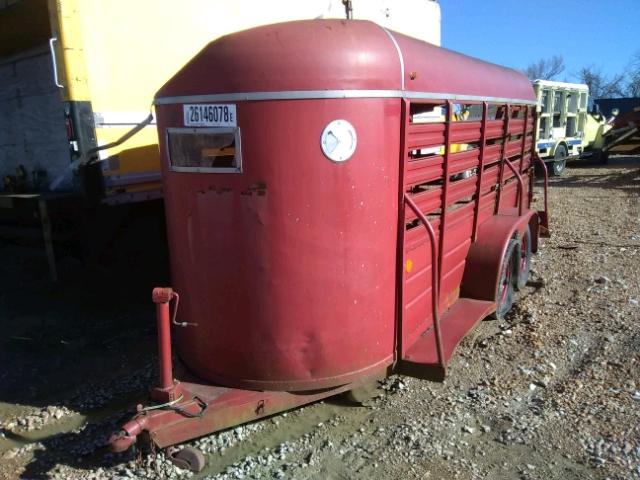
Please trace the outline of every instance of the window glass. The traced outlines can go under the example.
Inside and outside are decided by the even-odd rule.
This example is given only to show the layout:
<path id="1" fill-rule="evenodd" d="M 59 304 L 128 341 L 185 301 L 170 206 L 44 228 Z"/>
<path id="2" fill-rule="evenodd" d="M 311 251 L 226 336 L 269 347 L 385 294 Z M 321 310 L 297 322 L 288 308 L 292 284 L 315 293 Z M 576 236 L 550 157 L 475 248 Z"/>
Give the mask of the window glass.
<path id="1" fill-rule="evenodd" d="M 208 129 L 168 129 L 168 145 L 171 170 L 178 171 L 186 171 L 220 173 L 241 173 L 240 137 L 238 128 L 212 128 Z"/>

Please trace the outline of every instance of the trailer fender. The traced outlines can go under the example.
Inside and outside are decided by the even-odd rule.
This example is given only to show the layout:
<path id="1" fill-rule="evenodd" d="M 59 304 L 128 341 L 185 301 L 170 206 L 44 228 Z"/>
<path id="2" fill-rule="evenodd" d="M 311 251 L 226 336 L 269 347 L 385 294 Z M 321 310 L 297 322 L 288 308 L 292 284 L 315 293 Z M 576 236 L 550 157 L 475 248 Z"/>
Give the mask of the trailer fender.
<path id="1" fill-rule="evenodd" d="M 522 236 L 527 226 L 531 227 L 532 247 L 533 252 L 537 249 L 538 227 L 539 222 L 537 212 L 533 210 L 525 210 L 521 216 L 517 216 L 517 208 L 513 214 L 509 211 L 493 216 L 481 225 L 478 230 L 477 240 L 471 245 L 466 263 L 461 286 L 461 295 L 468 298 L 490 301 L 494 301 L 498 287 L 501 264 L 510 240 L 517 236 Z"/>

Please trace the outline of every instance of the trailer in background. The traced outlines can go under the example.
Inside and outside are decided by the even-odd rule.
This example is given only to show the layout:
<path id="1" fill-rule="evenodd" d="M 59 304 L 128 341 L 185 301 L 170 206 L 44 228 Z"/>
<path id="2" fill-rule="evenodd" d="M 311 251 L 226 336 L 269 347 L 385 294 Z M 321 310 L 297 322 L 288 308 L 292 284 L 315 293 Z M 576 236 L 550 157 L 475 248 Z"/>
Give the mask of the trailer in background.
<path id="1" fill-rule="evenodd" d="M 550 171 L 555 175 L 561 175 L 565 170 L 567 158 L 578 158 L 584 149 L 585 130 L 587 125 L 588 107 L 588 86 L 583 84 L 577 84 L 544 80 L 535 80 L 533 84 L 538 104 L 536 128 L 537 135 L 535 148 L 538 153 L 551 167 Z"/>

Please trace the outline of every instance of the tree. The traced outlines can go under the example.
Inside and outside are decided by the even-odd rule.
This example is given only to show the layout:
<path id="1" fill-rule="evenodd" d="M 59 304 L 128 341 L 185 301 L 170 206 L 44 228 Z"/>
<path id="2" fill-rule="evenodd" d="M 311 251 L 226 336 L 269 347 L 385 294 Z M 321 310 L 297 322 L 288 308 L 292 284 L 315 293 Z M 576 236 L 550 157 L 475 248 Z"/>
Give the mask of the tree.
<path id="1" fill-rule="evenodd" d="M 560 55 L 555 55 L 547 59 L 541 59 L 537 62 L 533 62 L 522 71 L 530 80 L 540 79 L 547 80 L 553 80 L 565 70 L 564 58 Z"/>
<path id="2" fill-rule="evenodd" d="M 628 81 L 626 86 L 626 90 L 625 95 L 632 97 L 640 97 L 640 50 L 638 50 L 633 56 L 627 68 L 628 74 Z"/>
<path id="3" fill-rule="evenodd" d="M 580 69 L 576 76 L 581 83 L 588 85 L 590 97 L 595 99 L 606 98 L 614 98 L 624 96 L 624 74 L 616 74 L 609 77 L 605 75 L 598 69 L 593 66 L 587 66 Z"/>

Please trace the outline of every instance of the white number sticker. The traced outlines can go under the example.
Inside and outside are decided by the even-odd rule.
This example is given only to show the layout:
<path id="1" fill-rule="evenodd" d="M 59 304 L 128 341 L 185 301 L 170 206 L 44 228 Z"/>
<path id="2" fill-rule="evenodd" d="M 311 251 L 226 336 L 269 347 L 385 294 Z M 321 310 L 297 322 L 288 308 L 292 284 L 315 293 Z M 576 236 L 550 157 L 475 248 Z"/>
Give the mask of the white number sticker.
<path id="1" fill-rule="evenodd" d="M 187 104 L 183 105 L 184 121 L 184 126 L 231 127 L 237 126 L 236 109 L 236 105 L 232 104 Z"/>

